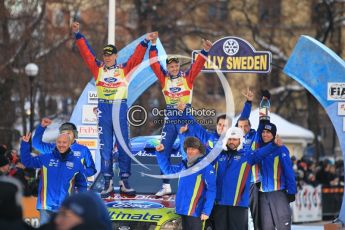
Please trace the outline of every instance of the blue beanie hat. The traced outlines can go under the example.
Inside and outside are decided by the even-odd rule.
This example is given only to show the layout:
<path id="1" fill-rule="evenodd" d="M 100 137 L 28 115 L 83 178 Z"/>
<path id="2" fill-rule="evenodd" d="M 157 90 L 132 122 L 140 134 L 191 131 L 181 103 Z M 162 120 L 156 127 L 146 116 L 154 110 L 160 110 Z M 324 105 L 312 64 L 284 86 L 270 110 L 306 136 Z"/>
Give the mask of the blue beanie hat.
<path id="1" fill-rule="evenodd" d="M 268 123 L 267 125 L 266 123 L 263 129 L 268 131 L 272 133 L 273 137 L 275 137 L 277 132 L 277 130 L 276 125 L 272 123 Z"/>
<path id="2" fill-rule="evenodd" d="M 65 200 L 62 204 L 62 207 L 71 211 L 83 219 L 84 224 L 92 224 L 90 225 L 96 224 L 106 230 L 111 230 L 112 226 L 107 209 L 102 199 L 93 192 L 90 191 L 74 194 L 67 198 Z"/>

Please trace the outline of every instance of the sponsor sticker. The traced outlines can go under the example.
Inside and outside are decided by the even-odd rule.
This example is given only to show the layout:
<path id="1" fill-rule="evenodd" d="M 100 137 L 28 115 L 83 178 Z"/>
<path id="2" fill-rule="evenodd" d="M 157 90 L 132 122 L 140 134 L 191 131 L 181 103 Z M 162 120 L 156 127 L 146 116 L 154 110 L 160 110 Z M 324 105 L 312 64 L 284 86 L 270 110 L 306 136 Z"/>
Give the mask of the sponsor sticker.
<path id="1" fill-rule="evenodd" d="M 179 87 L 172 87 L 168 89 L 170 90 L 170 91 L 174 93 L 181 91 L 181 88 Z"/>
<path id="2" fill-rule="evenodd" d="M 81 156 L 81 152 L 79 151 L 73 151 L 73 155 L 76 157 L 80 157 Z"/>
<path id="3" fill-rule="evenodd" d="M 66 162 L 66 167 L 70 169 L 72 169 L 74 167 L 74 163 L 69 161 Z"/>
<path id="4" fill-rule="evenodd" d="M 85 105 L 83 106 L 82 115 L 82 123 L 85 124 L 97 124 L 97 106 L 93 105 Z"/>
<path id="5" fill-rule="evenodd" d="M 338 115 L 345 116 L 345 102 L 338 102 Z"/>
<path id="6" fill-rule="evenodd" d="M 93 137 L 98 138 L 98 126 L 94 125 L 79 125 L 81 126 L 77 126 L 78 133 L 78 137 L 87 137 L 91 138 Z"/>
<path id="7" fill-rule="evenodd" d="M 53 159 L 50 159 L 49 166 L 50 167 L 58 167 L 59 161 L 60 160 L 55 159 L 57 160 Z"/>
<path id="8" fill-rule="evenodd" d="M 98 102 L 98 100 L 97 91 L 88 91 L 88 103 L 91 104 L 97 104 Z"/>
<path id="9" fill-rule="evenodd" d="M 86 146 L 90 149 L 97 149 L 98 147 L 98 140 L 96 139 L 78 139 L 77 142 L 82 145 Z"/>
<path id="10" fill-rule="evenodd" d="M 150 209 L 161 208 L 165 207 L 161 204 L 156 202 L 146 201 L 140 201 L 133 200 L 129 201 L 116 201 L 105 204 L 109 207 L 114 208 L 136 209 Z"/>

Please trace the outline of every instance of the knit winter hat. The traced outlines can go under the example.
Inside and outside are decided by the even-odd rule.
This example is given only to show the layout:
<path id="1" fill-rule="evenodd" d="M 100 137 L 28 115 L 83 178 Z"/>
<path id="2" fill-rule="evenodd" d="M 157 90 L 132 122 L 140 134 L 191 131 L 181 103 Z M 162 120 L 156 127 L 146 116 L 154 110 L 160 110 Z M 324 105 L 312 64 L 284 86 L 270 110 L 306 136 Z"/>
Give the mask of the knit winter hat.
<path id="1" fill-rule="evenodd" d="M 190 137 L 192 136 L 188 137 L 187 137 L 184 142 L 183 147 L 185 152 L 187 152 L 187 148 L 195 148 L 199 150 L 202 155 L 206 154 L 205 153 L 205 148 L 203 144 L 202 144 L 198 138 L 194 137 Z"/>
<path id="2" fill-rule="evenodd" d="M 104 228 L 101 229 L 111 229 L 111 224 L 108 212 L 103 200 L 101 200 L 94 192 L 90 191 L 74 194 L 67 198 L 65 200 L 62 204 L 62 208 L 63 207 L 71 211 L 77 215 L 82 218 L 84 223 L 88 223 L 91 225 L 102 225 Z"/>
<path id="3" fill-rule="evenodd" d="M 269 123 L 265 125 L 263 129 L 268 131 L 272 133 L 273 137 L 275 137 L 277 132 L 277 130 L 276 125 L 272 123 Z"/>

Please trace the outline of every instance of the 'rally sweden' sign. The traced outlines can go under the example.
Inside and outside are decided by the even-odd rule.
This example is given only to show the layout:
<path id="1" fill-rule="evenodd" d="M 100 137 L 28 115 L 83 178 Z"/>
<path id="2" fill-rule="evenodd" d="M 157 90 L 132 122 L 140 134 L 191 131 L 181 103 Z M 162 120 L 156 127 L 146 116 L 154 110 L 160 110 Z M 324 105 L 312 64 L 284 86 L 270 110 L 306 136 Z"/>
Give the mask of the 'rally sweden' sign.
<path id="1" fill-rule="evenodd" d="M 209 52 L 207 62 L 206 62 L 202 71 L 205 72 L 213 72 L 217 71 L 228 72 L 242 72 L 263 73 L 267 73 L 271 70 L 270 66 L 271 60 L 271 53 L 267 51 L 256 51 L 252 45 L 245 40 L 241 38 L 235 37 L 225 37 L 215 42 Z M 195 61 L 199 51 L 193 51 L 193 61 Z"/>

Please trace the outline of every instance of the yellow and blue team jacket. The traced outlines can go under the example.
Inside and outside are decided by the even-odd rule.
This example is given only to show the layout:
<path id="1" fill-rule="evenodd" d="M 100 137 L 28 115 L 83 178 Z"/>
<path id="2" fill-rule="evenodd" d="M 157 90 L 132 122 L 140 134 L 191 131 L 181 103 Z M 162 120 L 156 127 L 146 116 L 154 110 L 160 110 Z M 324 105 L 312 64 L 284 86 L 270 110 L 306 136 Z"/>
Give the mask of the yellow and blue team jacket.
<path id="1" fill-rule="evenodd" d="M 260 171 L 262 176 L 261 185 L 260 191 L 265 192 L 270 192 L 274 191 L 285 190 L 289 194 L 297 194 L 297 189 L 296 182 L 291 160 L 289 155 L 289 151 L 285 146 L 280 147 L 261 161 L 260 167 Z"/>
<path id="2" fill-rule="evenodd" d="M 225 205 L 246 207 L 247 208 L 249 204 L 249 196 L 250 180 L 251 166 L 259 162 L 271 153 L 277 150 L 278 146 L 272 143 L 271 143 L 255 151 L 249 150 L 245 151 L 244 149 L 231 151 L 222 151 L 214 162 L 214 166 L 216 171 L 217 183 L 217 188 L 216 203 L 220 205 Z"/>
<path id="3" fill-rule="evenodd" d="M 210 164 L 204 168 L 187 176 L 179 177 L 178 189 L 176 195 L 176 214 L 199 217 L 203 214 L 209 216 L 212 210 L 216 195 L 216 180 L 214 168 Z M 171 174 L 181 172 L 179 171 L 185 170 L 193 166 L 199 162 L 203 158 L 199 158 L 192 166 L 188 167 L 186 162 L 188 161 L 184 160 L 178 165 L 171 165 L 167 158 L 164 154 L 160 153 L 156 153 L 158 163 L 164 174 Z"/>
<path id="4" fill-rule="evenodd" d="M 244 137 L 243 149 L 246 150 L 254 150 L 258 148 L 258 144 L 257 139 L 258 139 L 256 130 L 254 129 L 250 129 L 250 130 Z M 259 163 L 252 166 L 251 183 L 257 183 L 261 181 L 261 176 L 259 167 Z M 252 106 L 252 102 L 250 101 L 246 101 L 244 105 L 244 107 L 241 113 L 240 118 L 244 118 L 249 120 L 250 115 Z M 259 130 L 260 128 L 260 123 L 258 129 Z M 237 128 L 237 123 L 236 126 Z"/>
<path id="5" fill-rule="evenodd" d="M 50 153 L 39 155 L 35 157 L 31 156 L 30 143 L 22 141 L 20 150 L 22 162 L 27 168 L 42 168 L 38 191 L 37 209 L 48 210 L 57 212 L 64 199 L 73 192 L 75 176 L 79 173 L 81 175 L 85 175 L 85 170 L 80 160 L 74 156 L 70 149 L 64 159 L 62 157 L 56 148 Z"/>

